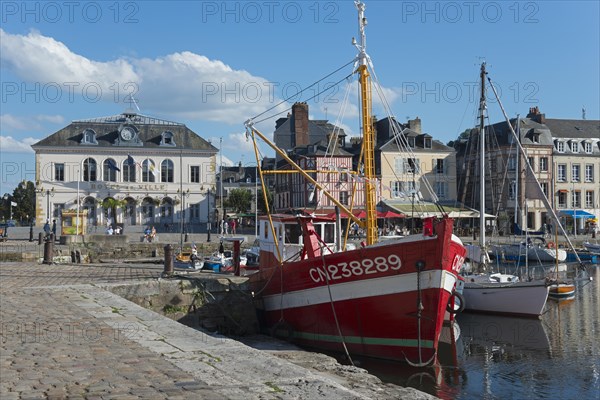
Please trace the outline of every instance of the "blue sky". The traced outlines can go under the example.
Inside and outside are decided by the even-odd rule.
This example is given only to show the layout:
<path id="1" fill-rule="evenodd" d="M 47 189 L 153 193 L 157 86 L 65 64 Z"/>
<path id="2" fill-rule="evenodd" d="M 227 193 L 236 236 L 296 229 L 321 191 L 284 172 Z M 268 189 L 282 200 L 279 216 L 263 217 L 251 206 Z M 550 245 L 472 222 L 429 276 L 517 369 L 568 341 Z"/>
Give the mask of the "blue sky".
<path id="1" fill-rule="evenodd" d="M 0 5 L 0 77 L 2 92 L 0 119 L 1 193 L 11 192 L 21 179 L 34 180 L 34 157 L 30 145 L 69 124 L 73 120 L 118 114 L 128 107 L 126 95 L 133 91 L 142 113 L 184 123 L 218 147 L 222 137 L 225 162 L 252 162 L 250 146 L 243 137 L 244 122 L 349 62 L 357 55 L 350 38 L 357 35 L 357 14 L 352 1 L 209 1 L 37 2 L 3 1 Z M 463 130 L 474 125 L 477 108 L 476 84 L 481 60 L 487 60 L 489 75 L 501 91 L 502 102 L 510 116 L 525 115 L 530 107 L 537 106 L 550 118 L 580 119 L 585 106 L 587 119 L 600 119 L 600 10 L 598 1 L 413 1 L 367 1 L 367 49 L 394 115 L 401 121 L 419 116 L 425 131 L 445 143 L 457 137 Z M 310 117 L 338 122 L 351 135 L 357 135 L 355 103 L 342 108 L 345 85 L 310 102 Z M 303 100 L 351 73 L 350 65 L 293 101 Z M 499 107 L 490 103 L 490 119 L 495 123 L 502 118 Z M 273 134 L 274 118 L 258 125 L 265 134 Z M 379 100 L 375 99 L 375 115 L 384 117 Z M 351 86 L 350 101 L 356 100 L 356 90 Z"/>

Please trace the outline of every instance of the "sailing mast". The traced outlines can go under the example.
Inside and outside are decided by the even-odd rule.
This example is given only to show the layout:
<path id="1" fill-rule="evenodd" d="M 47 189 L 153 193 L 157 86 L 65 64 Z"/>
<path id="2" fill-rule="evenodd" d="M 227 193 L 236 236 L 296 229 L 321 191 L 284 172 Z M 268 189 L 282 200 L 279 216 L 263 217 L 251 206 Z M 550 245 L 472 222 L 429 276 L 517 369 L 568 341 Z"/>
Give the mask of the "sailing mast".
<path id="1" fill-rule="evenodd" d="M 481 77 L 481 91 L 479 113 L 480 111 L 480 124 L 479 129 L 480 137 L 479 144 L 480 148 L 479 157 L 480 192 L 480 214 L 479 218 L 480 232 L 480 247 L 482 251 L 482 262 L 484 262 L 485 246 L 485 142 L 484 119 L 484 114 L 486 107 L 485 88 L 486 64 L 484 61 L 481 66 L 480 79 Z"/>
<path id="2" fill-rule="evenodd" d="M 366 39 L 365 28 L 367 24 L 367 20 L 364 14 L 366 6 L 362 1 L 355 1 L 355 5 L 358 11 L 359 32 L 359 36 L 360 43 L 353 42 L 356 47 L 359 51 L 357 58 L 361 99 L 363 139 L 364 171 L 365 208 L 366 214 L 366 236 L 367 246 L 377 242 L 377 224 L 375 204 L 375 181 L 374 148 L 374 135 L 372 121 L 372 98 L 371 81 L 367 66 L 368 62 L 368 57 L 366 53 Z"/>

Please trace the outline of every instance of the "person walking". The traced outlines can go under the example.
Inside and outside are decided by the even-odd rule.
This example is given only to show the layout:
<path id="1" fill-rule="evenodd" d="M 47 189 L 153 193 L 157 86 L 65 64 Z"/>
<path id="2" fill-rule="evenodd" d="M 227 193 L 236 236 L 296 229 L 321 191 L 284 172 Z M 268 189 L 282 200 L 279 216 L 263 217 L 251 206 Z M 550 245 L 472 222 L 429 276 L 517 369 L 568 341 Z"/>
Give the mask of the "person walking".
<path id="1" fill-rule="evenodd" d="M 52 230 L 52 233 L 54 237 L 55 240 L 56 238 L 57 226 L 56 219 L 53 219 L 53 222 L 51 230 Z"/>
<path id="2" fill-rule="evenodd" d="M 43 227 L 43 229 L 45 234 L 45 238 L 48 239 L 50 235 L 51 231 L 50 225 L 49 223 L 49 219 L 48 219 Z"/>

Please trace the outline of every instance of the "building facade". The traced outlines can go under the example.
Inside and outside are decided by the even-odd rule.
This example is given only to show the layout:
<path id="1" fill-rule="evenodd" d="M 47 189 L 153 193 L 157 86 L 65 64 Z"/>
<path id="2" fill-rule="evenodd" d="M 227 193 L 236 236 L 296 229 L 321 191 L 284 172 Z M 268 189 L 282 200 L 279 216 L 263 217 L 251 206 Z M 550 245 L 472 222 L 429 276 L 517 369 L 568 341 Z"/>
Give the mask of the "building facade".
<path id="1" fill-rule="evenodd" d="M 110 224 L 156 226 L 174 230 L 174 226 L 189 224 L 206 224 L 213 213 L 214 205 L 215 171 L 217 149 L 183 124 L 150 117 L 127 110 L 119 115 L 75 121 L 32 146 L 35 152 L 36 168 L 36 207 L 37 225 L 41 225 L 48 219 L 59 219 L 62 209 L 86 211 L 88 229 L 104 227 Z"/>

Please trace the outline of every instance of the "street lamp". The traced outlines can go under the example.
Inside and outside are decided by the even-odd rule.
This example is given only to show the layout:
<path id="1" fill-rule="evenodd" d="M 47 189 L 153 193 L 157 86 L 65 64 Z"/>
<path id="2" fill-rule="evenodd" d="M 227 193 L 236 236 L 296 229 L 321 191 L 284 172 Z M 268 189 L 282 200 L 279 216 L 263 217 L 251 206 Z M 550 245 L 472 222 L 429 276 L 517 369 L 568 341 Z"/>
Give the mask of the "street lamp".
<path id="1" fill-rule="evenodd" d="M 207 190 L 207 242 L 211 242 L 211 222 L 210 203 L 210 187 L 208 187 Z"/>
<path id="2" fill-rule="evenodd" d="M 55 194 L 55 189 L 53 188 L 44 190 L 42 186 L 38 189 L 38 193 L 43 197 L 46 197 L 47 201 L 47 210 L 46 215 L 48 221 L 50 218 L 50 197 L 53 197 Z"/>
<path id="3" fill-rule="evenodd" d="M 186 236 L 185 240 L 187 243 L 187 234 L 185 220 L 185 198 L 189 196 L 190 192 L 189 188 L 185 191 L 182 189 L 178 189 L 177 192 L 181 197 L 182 202 L 181 211 L 182 216 L 181 223 L 181 232 Z"/>

